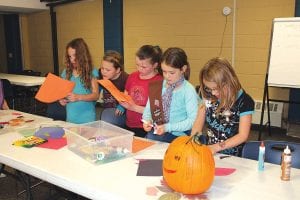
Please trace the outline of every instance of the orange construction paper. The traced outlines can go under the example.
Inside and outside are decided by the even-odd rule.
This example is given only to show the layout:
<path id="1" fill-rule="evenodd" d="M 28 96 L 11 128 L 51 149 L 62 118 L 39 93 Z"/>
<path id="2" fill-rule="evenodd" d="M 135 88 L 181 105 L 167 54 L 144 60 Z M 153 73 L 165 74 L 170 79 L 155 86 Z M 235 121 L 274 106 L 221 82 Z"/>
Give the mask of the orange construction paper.
<path id="1" fill-rule="evenodd" d="M 46 78 L 43 84 L 42 84 L 35 97 L 38 100 L 45 103 L 52 103 L 61 99 L 65 98 L 73 89 L 75 85 L 75 83 L 71 81 L 63 79 L 51 73 L 49 73 Z"/>
<path id="2" fill-rule="evenodd" d="M 128 95 L 122 92 L 109 80 L 105 79 L 106 80 L 98 80 L 99 83 L 106 88 L 117 101 L 121 102 L 123 101 L 128 102 L 132 100 L 132 98 Z"/>
<path id="3" fill-rule="evenodd" d="M 155 142 L 145 140 L 136 138 L 133 138 L 132 151 L 132 153 L 135 153 L 155 144 Z"/>

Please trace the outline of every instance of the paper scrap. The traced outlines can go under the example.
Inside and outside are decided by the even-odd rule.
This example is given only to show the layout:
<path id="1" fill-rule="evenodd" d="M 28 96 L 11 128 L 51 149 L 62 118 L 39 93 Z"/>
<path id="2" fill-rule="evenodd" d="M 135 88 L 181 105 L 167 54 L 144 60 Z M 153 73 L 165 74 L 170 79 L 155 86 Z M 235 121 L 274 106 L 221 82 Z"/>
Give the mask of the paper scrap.
<path id="1" fill-rule="evenodd" d="M 143 139 L 133 138 L 132 151 L 132 153 L 135 153 L 147 148 L 148 147 L 153 146 L 151 145 L 155 144 L 154 142 L 145 140 Z"/>
<path id="2" fill-rule="evenodd" d="M 137 172 L 137 176 L 162 176 L 162 160 L 160 159 L 148 159 L 146 160 L 140 160 L 139 162 L 139 166 Z"/>
<path id="3" fill-rule="evenodd" d="M 63 138 L 48 138 L 48 142 L 42 144 L 37 146 L 38 147 L 45 148 L 54 149 L 56 150 L 61 148 L 67 145 L 67 140 L 64 136 Z"/>
<path id="4" fill-rule="evenodd" d="M 216 167 L 215 170 L 215 176 L 227 176 L 235 172 L 237 170 L 233 168 L 224 168 Z"/>

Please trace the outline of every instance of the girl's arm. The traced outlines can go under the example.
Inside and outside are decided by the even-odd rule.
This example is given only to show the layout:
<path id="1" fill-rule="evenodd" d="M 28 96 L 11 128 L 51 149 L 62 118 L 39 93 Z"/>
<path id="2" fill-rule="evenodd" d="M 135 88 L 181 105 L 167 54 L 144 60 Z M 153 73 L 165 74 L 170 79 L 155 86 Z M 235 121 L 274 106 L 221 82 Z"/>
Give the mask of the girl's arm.
<path id="1" fill-rule="evenodd" d="M 78 94 L 70 93 L 68 96 L 68 100 L 72 102 L 77 101 L 95 101 L 99 99 L 99 85 L 96 78 L 92 78 L 91 83 L 91 87 L 92 93 L 88 94 Z"/>
<path id="2" fill-rule="evenodd" d="M 191 135 L 192 136 L 198 133 L 202 133 L 203 128 L 205 123 L 205 117 L 206 109 L 204 104 L 203 102 L 199 104 L 198 110 L 197 117 L 194 123 L 192 128 Z"/>
<path id="3" fill-rule="evenodd" d="M 136 105 L 138 104 L 134 104 L 136 103 L 132 100 L 128 102 L 120 102 L 120 104 L 128 110 L 135 111 L 133 112 L 141 113 L 141 115 L 144 111 L 145 107 L 144 106 Z M 128 93 L 125 89 L 124 93 L 128 95 Z"/>
<path id="4" fill-rule="evenodd" d="M 9 107 L 5 99 L 4 99 L 2 107 L 3 110 L 8 110 L 9 108 Z"/>
<path id="5" fill-rule="evenodd" d="M 172 132 L 177 131 L 181 132 L 182 131 L 191 130 L 192 127 L 195 120 L 197 116 L 197 111 L 199 103 L 199 98 L 196 92 L 195 91 L 194 87 L 186 89 L 185 88 L 185 92 L 179 94 L 183 94 L 181 98 L 184 98 L 182 102 L 182 105 L 176 105 L 177 109 L 184 110 L 185 110 L 187 115 L 186 118 L 181 120 L 182 121 L 177 121 L 169 122 L 164 125 L 164 132 Z M 170 109 L 171 111 L 172 109 L 172 104 Z"/>
<path id="6" fill-rule="evenodd" d="M 152 120 L 152 116 L 150 106 L 150 102 L 148 97 L 148 100 L 142 116 L 143 122 L 142 120 L 143 124 L 143 127 L 146 132 L 152 131 L 151 130 L 153 126 Z"/>
<path id="7" fill-rule="evenodd" d="M 211 145 L 209 145 L 209 146 L 212 151 L 212 153 L 216 153 L 223 150 L 234 147 L 239 145 L 247 140 L 249 135 L 251 126 L 252 116 L 253 115 L 249 114 L 241 117 L 239 123 L 239 132 L 234 136 L 230 138 L 223 142 Z"/>
<path id="8" fill-rule="evenodd" d="M 150 106 L 150 102 L 148 97 L 148 100 L 143 113 L 142 117 L 143 119 L 148 121 L 152 121 L 152 116 Z"/>

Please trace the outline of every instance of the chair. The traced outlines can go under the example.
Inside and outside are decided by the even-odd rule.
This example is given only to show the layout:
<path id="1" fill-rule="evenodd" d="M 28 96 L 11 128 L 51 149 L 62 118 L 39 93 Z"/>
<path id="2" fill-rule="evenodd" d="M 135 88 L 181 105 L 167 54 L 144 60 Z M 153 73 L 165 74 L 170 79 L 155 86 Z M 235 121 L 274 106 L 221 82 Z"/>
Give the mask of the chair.
<path id="1" fill-rule="evenodd" d="M 1 79 L 3 87 L 4 97 L 7 102 L 9 107 L 13 109 L 14 109 L 15 104 L 14 106 L 15 97 L 14 93 L 13 86 L 9 80 L 7 79 Z"/>
<path id="2" fill-rule="evenodd" d="M 265 150 L 265 162 L 276 164 L 280 164 L 281 162 L 281 156 L 283 151 L 286 147 L 288 145 L 291 150 L 292 154 L 292 167 L 300 169 L 300 143 L 288 142 L 284 141 L 280 141 L 266 140 L 265 142 L 264 140 Z M 259 148 L 261 142 L 259 141 L 248 141 L 250 142 L 246 142 L 243 148 L 242 153 L 242 157 L 254 160 L 258 160 L 258 156 Z"/>
<path id="3" fill-rule="evenodd" d="M 120 116 L 116 116 L 115 113 L 116 108 L 106 108 L 101 112 L 100 119 L 101 120 L 107 122 L 120 127 L 123 128 L 125 127 L 125 123 L 126 119 L 125 118 L 125 114 L 124 114 Z"/>

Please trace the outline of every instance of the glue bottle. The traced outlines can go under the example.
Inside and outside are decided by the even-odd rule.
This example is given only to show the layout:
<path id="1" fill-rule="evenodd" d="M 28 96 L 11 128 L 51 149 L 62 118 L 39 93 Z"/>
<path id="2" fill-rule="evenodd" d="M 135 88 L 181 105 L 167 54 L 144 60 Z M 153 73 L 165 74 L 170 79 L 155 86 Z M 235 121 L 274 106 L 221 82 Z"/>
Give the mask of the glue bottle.
<path id="1" fill-rule="evenodd" d="M 282 170 L 281 179 L 285 181 L 289 181 L 290 179 L 291 168 L 291 164 L 292 158 L 291 151 L 287 145 L 286 148 L 285 148 L 283 153 L 282 153 L 281 170 Z"/>
<path id="2" fill-rule="evenodd" d="M 259 148 L 258 163 L 258 169 L 259 171 L 263 171 L 264 169 L 265 152 L 265 146 L 263 141 L 262 140 Z"/>

